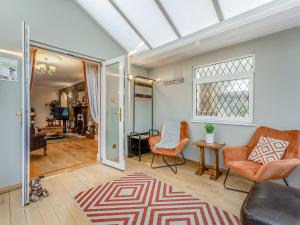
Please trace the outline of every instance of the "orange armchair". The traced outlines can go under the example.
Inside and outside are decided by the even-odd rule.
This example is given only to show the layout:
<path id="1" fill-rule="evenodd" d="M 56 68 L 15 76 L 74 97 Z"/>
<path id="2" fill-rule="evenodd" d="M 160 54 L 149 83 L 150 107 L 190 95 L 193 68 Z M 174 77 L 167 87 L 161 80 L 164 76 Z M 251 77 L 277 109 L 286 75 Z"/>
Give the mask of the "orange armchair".
<path id="1" fill-rule="evenodd" d="M 177 171 L 177 166 L 185 164 L 185 159 L 183 153 L 183 151 L 189 140 L 188 129 L 188 125 L 186 121 L 182 121 L 181 123 L 180 132 L 180 141 L 179 145 L 174 149 L 175 150 L 171 149 L 155 148 L 155 145 L 161 141 L 161 139 L 160 132 L 158 136 L 156 136 L 150 137 L 148 142 L 153 156 L 151 164 L 151 167 L 154 169 L 158 168 L 169 167 L 176 175 Z M 153 167 L 154 158 L 158 155 L 162 155 L 163 157 L 163 161 L 164 161 L 166 165 Z M 165 160 L 165 156 L 172 157 L 174 158 L 174 164 L 170 164 Z M 179 163 L 175 162 L 177 161 L 177 157 L 180 153 L 181 154 L 183 161 Z"/>
<path id="2" fill-rule="evenodd" d="M 300 165 L 300 130 L 288 130 L 286 131 L 278 130 L 262 126 L 257 129 L 255 133 L 252 137 L 247 146 L 241 147 L 225 147 L 223 150 L 223 158 L 225 166 L 229 168 L 228 169 L 224 182 L 224 187 L 231 190 L 237 190 L 235 191 L 246 192 L 240 190 L 234 189 L 227 186 L 226 183 L 230 170 L 231 170 L 240 175 L 247 178 L 252 181 L 256 182 L 279 179 L 283 179 L 287 186 L 288 186 L 286 179 L 298 165 Z M 265 136 L 277 139 L 285 140 L 289 140 L 289 145 L 285 152 L 284 156 L 281 160 L 273 161 L 263 165 L 252 161 L 248 160 L 248 156 L 257 144 L 258 140 L 261 136 Z"/>

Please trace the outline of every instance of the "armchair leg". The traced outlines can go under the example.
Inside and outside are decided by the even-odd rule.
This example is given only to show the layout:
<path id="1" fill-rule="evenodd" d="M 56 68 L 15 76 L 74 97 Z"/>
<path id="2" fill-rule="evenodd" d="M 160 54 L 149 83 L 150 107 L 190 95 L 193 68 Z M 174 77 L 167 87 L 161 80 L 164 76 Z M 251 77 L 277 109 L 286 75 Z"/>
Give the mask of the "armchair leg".
<path id="1" fill-rule="evenodd" d="M 230 169 L 228 169 L 225 177 L 224 182 L 223 184 L 226 189 L 229 190 L 235 191 L 243 193 L 248 193 L 250 192 L 238 189 L 233 188 L 226 185 L 226 182 L 229 175 Z"/>
<path id="2" fill-rule="evenodd" d="M 284 177 L 283 179 L 287 187 L 288 186 L 289 188 L 289 185 L 286 179 Z"/>
<path id="3" fill-rule="evenodd" d="M 44 149 L 44 156 L 48 155 L 47 154 L 47 147 L 42 148 Z"/>
<path id="4" fill-rule="evenodd" d="M 155 169 L 160 168 L 169 167 L 176 175 L 177 173 L 177 167 L 178 165 L 182 165 L 185 164 L 185 158 L 183 154 L 184 153 L 181 153 L 183 160 L 182 162 L 178 163 L 177 164 L 177 160 L 175 156 L 174 159 L 174 164 L 170 164 L 165 160 L 165 156 L 163 154 L 163 161 L 164 161 L 166 165 L 158 166 L 154 167 L 153 165 L 154 159 L 157 154 L 153 153 L 153 156 L 151 164 L 151 168 Z"/>

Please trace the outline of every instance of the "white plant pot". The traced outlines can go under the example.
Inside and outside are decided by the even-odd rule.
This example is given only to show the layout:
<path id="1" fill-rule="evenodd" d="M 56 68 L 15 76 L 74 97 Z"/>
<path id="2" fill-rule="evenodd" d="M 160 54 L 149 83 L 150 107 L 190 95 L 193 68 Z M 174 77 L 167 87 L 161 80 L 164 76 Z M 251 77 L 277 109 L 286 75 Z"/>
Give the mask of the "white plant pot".
<path id="1" fill-rule="evenodd" d="M 213 142 L 214 144 L 214 134 L 213 133 L 211 134 L 206 133 L 206 143 L 212 144 Z"/>

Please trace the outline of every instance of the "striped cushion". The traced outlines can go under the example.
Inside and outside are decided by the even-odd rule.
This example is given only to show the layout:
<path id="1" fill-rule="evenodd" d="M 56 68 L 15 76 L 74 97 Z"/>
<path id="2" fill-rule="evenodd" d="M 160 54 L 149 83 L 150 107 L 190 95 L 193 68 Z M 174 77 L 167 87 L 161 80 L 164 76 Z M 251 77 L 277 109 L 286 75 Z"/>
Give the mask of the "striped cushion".
<path id="1" fill-rule="evenodd" d="M 285 140 L 280 140 L 268 137 L 261 136 L 258 141 L 258 142 L 247 159 L 258 163 L 265 164 L 272 161 L 276 160 L 280 160 L 283 156 L 289 144 L 289 142 Z"/>

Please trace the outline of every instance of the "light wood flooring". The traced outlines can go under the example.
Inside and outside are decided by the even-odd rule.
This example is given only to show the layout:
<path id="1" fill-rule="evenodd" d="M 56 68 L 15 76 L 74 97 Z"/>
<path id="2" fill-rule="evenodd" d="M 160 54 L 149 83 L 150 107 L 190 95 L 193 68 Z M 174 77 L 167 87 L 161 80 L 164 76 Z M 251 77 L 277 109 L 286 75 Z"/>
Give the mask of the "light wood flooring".
<path id="1" fill-rule="evenodd" d="M 169 168 L 151 169 L 150 164 L 150 157 L 146 156 L 140 163 L 135 159 L 126 159 L 126 171 L 124 172 L 111 168 L 102 164 L 97 163 L 58 175 L 45 178 L 43 181 L 44 186 L 49 190 L 50 196 L 23 208 L 21 206 L 21 191 L 17 190 L 12 192 L 0 195 L 0 225 L 88 225 L 89 223 L 72 198 L 79 192 L 114 179 L 136 172 L 141 172 L 157 178 L 188 193 L 192 194 L 209 203 L 238 216 L 242 204 L 246 196 L 246 194 L 226 190 L 223 185 L 224 174 L 216 181 L 209 180 L 209 175 L 195 176 L 196 166 L 190 163 L 179 167 L 176 175 L 171 172 Z M 251 183 L 241 181 L 237 178 L 231 177 L 229 182 L 239 187 L 250 188 Z"/>
<path id="2" fill-rule="evenodd" d="M 91 139 L 81 138 L 71 137 L 73 138 L 55 140 L 53 144 L 50 140 L 47 145 L 47 156 L 44 156 L 43 149 L 31 152 L 30 157 L 31 158 L 30 165 L 30 176 L 33 177 L 40 175 L 45 175 L 47 176 L 59 173 L 63 170 L 76 166 L 77 167 L 81 165 L 96 161 L 97 154 L 98 150 L 97 145 L 97 141 Z"/>

